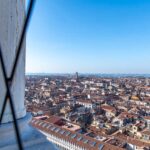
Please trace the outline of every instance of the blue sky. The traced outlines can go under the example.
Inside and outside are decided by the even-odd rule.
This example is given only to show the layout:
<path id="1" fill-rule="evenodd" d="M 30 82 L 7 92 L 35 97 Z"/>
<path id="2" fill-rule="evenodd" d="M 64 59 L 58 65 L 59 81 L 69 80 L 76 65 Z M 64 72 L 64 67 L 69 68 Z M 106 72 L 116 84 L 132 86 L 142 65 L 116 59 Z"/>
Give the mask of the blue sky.
<path id="1" fill-rule="evenodd" d="M 33 14 L 27 34 L 26 71 L 28 73 L 73 73 L 77 71 L 81 73 L 150 73 L 150 0 L 37 0 L 36 3 Z"/>

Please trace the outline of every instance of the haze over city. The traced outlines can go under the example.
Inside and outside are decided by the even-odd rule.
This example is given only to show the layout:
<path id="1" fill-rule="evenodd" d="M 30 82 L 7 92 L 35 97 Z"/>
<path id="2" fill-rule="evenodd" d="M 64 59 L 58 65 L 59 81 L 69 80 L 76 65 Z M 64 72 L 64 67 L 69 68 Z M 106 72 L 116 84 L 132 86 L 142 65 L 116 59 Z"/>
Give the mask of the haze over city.
<path id="1" fill-rule="evenodd" d="M 0 150 L 18 149 L 21 150 L 150 150 L 150 71 L 149 67 L 150 61 L 149 43 L 150 35 L 150 1 L 146 0 L 46 0 L 26 0 L 0 0 L 0 104 Z"/>
<path id="2" fill-rule="evenodd" d="M 31 23 L 27 35 L 26 72 L 29 73 L 73 73 L 77 71 L 84 73 L 150 73 L 149 69 L 150 59 L 150 46 L 149 42 L 150 36 L 150 1 L 146 0 L 95 0 L 59 0 L 43 1 L 37 0 Z"/>

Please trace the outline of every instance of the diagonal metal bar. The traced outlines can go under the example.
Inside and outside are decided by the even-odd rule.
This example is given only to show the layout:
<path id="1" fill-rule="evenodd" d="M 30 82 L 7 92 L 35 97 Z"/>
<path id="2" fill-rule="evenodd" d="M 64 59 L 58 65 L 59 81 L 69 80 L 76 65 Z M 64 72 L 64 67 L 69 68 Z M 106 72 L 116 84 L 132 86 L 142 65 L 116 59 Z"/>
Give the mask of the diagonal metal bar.
<path id="1" fill-rule="evenodd" d="M 7 76 L 4 63 L 3 56 L 2 58 L 2 54 L 1 45 L 0 48 L 0 60 L 3 73 L 5 85 L 7 82 Z M 6 106 L 7 101 L 6 98 L 6 94 L 5 97 L 4 102 L 2 106 L 3 106 L 2 109 L 0 116 L 0 125 L 1 123 L 3 114 Z"/>
<path id="2" fill-rule="evenodd" d="M 27 29 L 30 21 L 33 9 L 35 2 L 35 0 L 30 0 L 30 2 L 28 10 L 27 17 L 26 17 L 24 25 L 22 31 L 18 47 L 17 46 L 16 56 L 12 69 L 11 75 L 10 76 L 10 80 L 13 80 L 13 77 L 15 73 L 16 68 L 18 61 L 21 51 L 21 49 L 25 35 Z"/>
<path id="3" fill-rule="evenodd" d="M 14 106 L 10 92 L 9 83 L 10 82 L 7 78 L 6 74 L 6 70 L 4 65 L 4 61 L 2 56 L 1 47 L 0 50 L 0 58 L 2 66 L 3 73 L 5 82 L 7 91 L 4 101 L 3 108 L 2 106 L 2 110 L 4 113 L 5 107 L 6 109 L 7 99 L 9 99 L 10 103 L 10 107 L 12 112 L 13 122 L 14 120 L 14 125 L 16 133 L 17 140 L 19 149 L 21 150 L 23 149 L 20 135 L 18 126 L 16 118 Z M 1 124 L 3 116 L 2 114 L 4 114 L 2 113 L 1 112 L 0 121 Z"/>
<path id="4" fill-rule="evenodd" d="M 35 0 L 30 0 L 29 8 L 28 9 L 27 16 L 25 20 L 21 35 L 20 39 L 19 44 L 16 51 L 17 51 L 15 59 L 13 66 L 13 69 L 12 69 L 10 77 L 8 79 L 9 81 L 13 81 L 13 79 L 15 72 L 18 61 L 21 51 L 22 44 L 24 39 L 25 33 L 29 24 L 29 23 L 33 9 L 35 2 Z M 2 52 L 0 52 L 0 57 L 1 55 L 0 59 L 3 60 L 2 63 L 2 69 L 4 74 L 5 84 L 7 80 L 6 70 L 5 72 L 4 67 L 5 69 L 4 61 L 2 57 Z M 1 123 L 4 112 L 6 105 L 7 102 L 5 101 L 7 101 L 5 97 L 5 99 L 3 104 L 2 111 L 0 117 L 0 123 Z"/>
<path id="5" fill-rule="evenodd" d="M 20 135 L 18 126 L 16 117 L 15 113 L 15 109 L 12 98 L 10 90 L 12 81 L 13 81 L 13 79 L 16 69 L 18 62 L 19 57 L 21 52 L 21 49 L 25 34 L 30 20 L 32 11 L 33 11 L 33 7 L 35 2 L 35 0 L 31 0 L 29 6 L 27 16 L 25 20 L 24 25 L 22 30 L 20 39 L 19 44 L 17 48 L 17 51 L 15 59 L 12 70 L 11 74 L 9 78 L 7 76 L 5 67 L 4 63 L 4 59 L 3 59 L 1 47 L 0 48 L 0 59 L 3 72 L 4 78 L 5 83 L 7 91 L 5 97 L 4 102 L 2 107 L 2 111 L 0 117 L 0 124 L 2 121 L 3 115 L 6 107 L 7 101 L 8 99 L 10 103 L 10 106 L 12 113 L 14 124 L 16 132 L 17 139 L 19 148 L 20 149 L 22 150 L 23 148 Z"/>

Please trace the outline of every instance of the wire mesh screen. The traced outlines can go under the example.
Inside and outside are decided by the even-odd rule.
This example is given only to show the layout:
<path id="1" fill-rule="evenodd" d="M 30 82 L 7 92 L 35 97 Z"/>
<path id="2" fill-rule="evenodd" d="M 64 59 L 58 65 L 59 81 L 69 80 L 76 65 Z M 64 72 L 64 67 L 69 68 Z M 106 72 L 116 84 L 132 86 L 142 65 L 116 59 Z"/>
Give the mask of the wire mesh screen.
<path id="1" fill-rule="evenodd" d="M 14 105 L 13 100 L 10 89 L 13 81 L 14 76 L 18 62 L 18 60 L 20 56 L 21 50 L 25 35 L 27 29 L 30 21 L 31 15 L 32 14 L 35 2 L 35 0 L 30 0 L 30 1 L 27 12 L 26 18 L 25 18 L 21 34 L 18 45 L 16 50 L 16 54 L 14 62 L 12 66 L 12 68 L 10 76 L 7 76 L 2 52 L 1 45 L 0 46 L 0 60 L 2 68 L 4 78 L 6 89 L 6 91 L 3 104 L 2 107 L 2 111 L 0 113 L 0 124 L 2 124 L 2 121 L 6 107 L 6 104 L 9 102 L 12 115 L 13 120 L 14 128 L 16 135 L 17 140 L 19 149 L 22 150 L 23 150 L 23 146 L 20 134 L 16 117 L 15 109 Z"/>

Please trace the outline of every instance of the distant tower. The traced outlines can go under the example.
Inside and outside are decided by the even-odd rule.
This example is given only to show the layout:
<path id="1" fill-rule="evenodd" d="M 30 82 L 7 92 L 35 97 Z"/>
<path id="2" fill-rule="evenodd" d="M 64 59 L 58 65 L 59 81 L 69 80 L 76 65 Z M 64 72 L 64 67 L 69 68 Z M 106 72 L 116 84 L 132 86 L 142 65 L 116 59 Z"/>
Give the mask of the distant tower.
<path id="1" fill-rule="evenodd" d="M 147 77 L 146 79 L 145 83 L 146 81 L 146 86 L 149 86 L 149 79 Z"/>
<path id="2" fill-rule="evenodd" d="M 78 72 L 76 72 L 75 79 L 76 77 L 76 82 L 80 81 L 79 80 Z"/>

